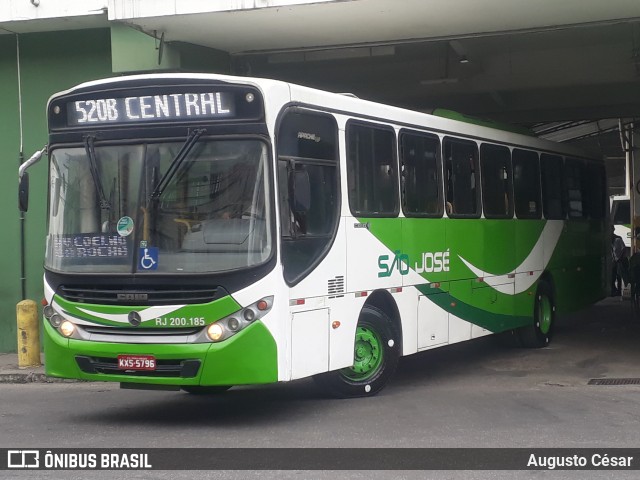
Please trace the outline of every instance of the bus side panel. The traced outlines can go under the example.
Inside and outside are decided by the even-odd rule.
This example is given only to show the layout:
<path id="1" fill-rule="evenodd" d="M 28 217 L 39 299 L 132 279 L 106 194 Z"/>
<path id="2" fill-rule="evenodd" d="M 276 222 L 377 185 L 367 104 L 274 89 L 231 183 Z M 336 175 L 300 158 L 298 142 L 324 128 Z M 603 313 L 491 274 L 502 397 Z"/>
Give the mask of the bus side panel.
<path id="1" fill-rule="evenodd" d="M 350 219 L 341 218 L 334 241 L 326 255 L 303 279 L 289 289 L 289 295 L 290 299 L 302 299 L 314 297 L 323 297 L 332 295 L 332 293 L 342 293 L 347 285 L 344 281 L 347 273 L 346 236 L 345 231 L 350 224 Z"/>
<path id="2" fill-rule="evenodd" d="M 556 291 L 556 303 L 559 313 L 568 312 L 580 309 L 599 301 L 606 296 L 608 275 L 607 268 L 609 251 L 607 247 L 608 237 L 606 223 L 601 220 L 579 220 L 568 223 L 551 260 L 554 274 L 554 284 Z"/>
<path id="3" fill-rule="evenodd" d="M 446 240 L 445 220 L 441 219 L 409 218 L 402 218 L 402 252 L 408 255 L 410 269 L 414 271 L 419 275 L 404 275 L 404 286 L 416 285 L 426 283 L 439 283 L 444 287 L 449 278 L 451 252 L 448 247 Z"/>
<path id="4" fill-rule="evenodd" d="M 289 329 L 288 336 L 290 343 L 292 379 L 353 365 L 353 348 L 358 314 L 363 302 L 358 301 L 359 306 L 357 312 L 353 306 L 355 297 L 348 292 L 348 286 L 346 243 L 347 239 L 346 228 L 353 225 L 354 219 L 342 217 L 334 240 L 328 253 L 316 267 L 303 279 L 289 290 L 290 313 L 289 317 L 293 323 Z M 298 369 L 299 355 L 307 349 L 309 343 L 327 345 L 328 362 L 309 361 L 303 371 Z M 300 316 L 302 312 L 326 311 L 323 317 L 324 327 L 320 329 L 317 324 L 319 318 L 310 313 Z M 305 332 L 305 319 L 313 317 L 313 332 Z"/>
<path id="5" fill-rule="evenodd" d="M 515 276 L 513 272 L 518 264 L 517 249 L 513 247 L 516 242 L 515 233 L 515 221 L 511 219 L 483 219 L 482 223 L 484 232 L 484 263 L 485 277 L 483 281 L 474 286 L 473 294 L 476 299 L 473 303 L 482 310 L 497 315 L 491 329 L 494 333 L 514 327 L 514 290 Z M 482 331 L 476 331 L 474 336 L 486 334 Z"/>
<path id="6" fill-rule="evenodd" d="M 516 273 L 541 272 L 544 268 L 544 257 L 542 248 L 535 249 L 538 242 L 543 242 L 541 235 L 545 224 L 545 220 L 515 220 L 515 241 L 514 239 L 515 255 Z"/>
<path id="7" fill-rule="evenodd" d="M 346 219 L 347 251 L 347 291 L 358 299 L 362 295 L 369 295 L 374 291 L 382 289 L 389 291 L 399 310 L 402 330 L 403 355 L 415 353 L 417 347 L 416 298 L 415 292 L 406 297 L 405 292 L 394 292 L 391 290 L 402 286 L 407 276 L 411 278 L 410 283 L 419 284 L 424 280 L 413 271 L 413 260 L 403 251 L 402 228 L 402 220 L 398 218 L 351 218 Z"/>
<path id="8" fill-rule="evenodd" d="M 598 300 L 597 290 L 600 283 L 602 259 L 597 251 L 590 252 L 590 243 L 587 238 L 592 234 L 589 220 L 576 219 L 564 222 L 564 227 L 549 262 L 548 269 L 552 274 L 557 309 L 560 313 L 574 311 Z M 547 250 L 553 247 L 550 240 Z"/>
<path id="9" fill-rule="evenodd" d="M 513 291 L 514 285 L 512 280 L 508 283 L 500 284 L 490 286 L 485 284 L 473 285 L 472 292 L 473 305 L 481 311 L 490 314 L 494 317 L 489 321 L 482 323 L 483 328 L 496 332 L 504 331 L 513 327 Z"/>
<path id="10" fill-rule="evenodd" d="M 537 287 L 537 280 L 544 270 L 545 264 L 543 231 L 545 224 L 545 220 L 526 219 L 526 220 L 515 220 L 515 240 L 516 264 L 514 306 L 514 315 L 516 319 L 514 326 L 522 326 L 529 323 L 533 313 L 535 291 Z M 518 319 L 523 320 L 518 323 Z"/>
<path id="11" fill-rule="evenodd" d="M 347 291 L 351 292 L 366 291 L 371 291 L 382 288 L 389 288 L 403 286 L 402 273 L 407 271 L 408 263 L 403 256 L 401 222 L 396 218 L 360 218 L 347 218 L 345 222 L 347 242 Z"/>
<path id="12" fill-rule="evenodd" d="M 486 272 L 485 277 L 497 276 L 500 283 L 513 283 L 513 279 L 508 276 L 516 267 L 520 260 L 516 255 L 521 253 L 514 246 L 516 245 L 515 228 L 516 221 L 512 219 L 484 219 L 478 220 L 482 226 L 484 238 L 483 246 L 484 250 L 482 269 Z M 490 278 L 486 279 L 490 282 Z"/>
<path id="13" fill-rule="evenodd" d="M 486 327 L 487 316 L 481 314 L 484 304 L 478 304 L 478 296 L 473 295 L 474 287 L 478 286 L 478 280 L 483 274 L 471 270 L 468 264 L 483 271 L 485 270 L 485 230 L 483 224 L 484 220 L 476 219 L 446 219 L 446 243 L 450 253 L 449 292 L 451 297 L 448 307 L 450 314 L 451 323 L 458 325 L 457 330 L 461 329 L 459 323 L 453 317 Z"/>
<path id="14" fill-rule="evenodd" d="M 292 350 L 291 357 L 291 380 L 306 377 L 321 372 L 327 371 L 329 367 L 329 308 L 297 313 L 292 315 L 291 330 L 291 346 Z"/>
<path id="15" fill-rule="evenodd" d="M 426 296 L 418 296 L 418 349 L 420 350 L 435 347 L 449 343 L 449 315 L 446 310 L 439 308 L 437 304 L 433 302 L 433 298 L 429 298 Z M 446 293 L 440 293 L 439 296 L 446 296 Z"/>
<path id="16" fill-rule="evenodd" d="M 448 291 L 449 261 L 450 252 L 447 251 L 445 232 L 445 222 L 441 219 L 415 218 L 402 218 L 402 250 L 409 258 L 409 272 L 403 276 L 403 298 L 410 296 L 411 302 L 405 301 L 399 305 L 403 328 L 403 350 L 405 355 L 439 344 L 447 342 L 449 337 L 448 320 L 448 312 L 430 298 L 434 295 L 443 295 Z M 425 296 L 419 295 L 419 291 L 411 286 L 421 286 Z M 415 335 L 410 334 L 415 330 Z"/>

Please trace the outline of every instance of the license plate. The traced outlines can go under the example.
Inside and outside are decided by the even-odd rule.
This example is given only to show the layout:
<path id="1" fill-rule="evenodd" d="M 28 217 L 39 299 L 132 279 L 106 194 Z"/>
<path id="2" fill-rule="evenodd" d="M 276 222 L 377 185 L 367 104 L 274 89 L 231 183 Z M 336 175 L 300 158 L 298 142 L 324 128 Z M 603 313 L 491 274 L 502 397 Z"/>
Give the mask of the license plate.
<path id="1" fill-rule="evenodd" d="M 152 371 L 156 369 L 156 360 L 154 356 L 148 355 L 118 355 L 118 369 L 123 370 L 129 370 Z"/>

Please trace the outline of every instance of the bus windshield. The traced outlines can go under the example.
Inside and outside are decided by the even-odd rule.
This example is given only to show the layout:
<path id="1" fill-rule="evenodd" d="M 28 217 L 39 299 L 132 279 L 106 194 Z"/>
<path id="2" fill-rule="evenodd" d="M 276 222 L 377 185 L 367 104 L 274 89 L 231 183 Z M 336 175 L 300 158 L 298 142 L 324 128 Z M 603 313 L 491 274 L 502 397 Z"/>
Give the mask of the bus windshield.
<path id="1" fill-rule="evenodd" d="M 271 230 L 268 182 L 268 151 L 265 142 L 253 139 L 238 140 L 201 140 L 191 143 L 185 153 L 185 142 L 126 144 L 58 148 L 52 151 L 50 173 L 49 223 L 47 238 L 46 265 L 49 270 L 74 273 L 162 273 L 210 273 L 242 269 L 264 263 L 271 255 L 273 242 Z"/>

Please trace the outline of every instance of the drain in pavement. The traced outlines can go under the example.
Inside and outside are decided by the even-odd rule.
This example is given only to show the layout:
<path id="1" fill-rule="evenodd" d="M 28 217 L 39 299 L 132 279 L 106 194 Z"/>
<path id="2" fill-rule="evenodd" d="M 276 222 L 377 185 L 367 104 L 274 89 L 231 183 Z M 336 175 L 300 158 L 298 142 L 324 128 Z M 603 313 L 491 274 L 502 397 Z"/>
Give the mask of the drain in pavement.
<path id="1" fill-rule="evenodd" d="M 590 379 L 587 385 L 615 386 L 626 385 L 640 385 L 640 378 L 597 378 L 595 379 Z"/>

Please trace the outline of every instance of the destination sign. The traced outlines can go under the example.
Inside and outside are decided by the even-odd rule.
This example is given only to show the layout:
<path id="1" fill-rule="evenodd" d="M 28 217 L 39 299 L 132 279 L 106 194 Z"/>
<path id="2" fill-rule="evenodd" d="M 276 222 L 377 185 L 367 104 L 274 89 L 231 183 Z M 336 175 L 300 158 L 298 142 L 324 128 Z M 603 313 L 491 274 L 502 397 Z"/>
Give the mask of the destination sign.
<path id="1" fill-rule="evenodd" d="M 95 234 L 71 234 L 71 235 L 53 236 L 53 256 L 60 258 L 94 258 L 98 257 L 121 258 L 126 258 L 128 255 L 128 247 L 126 239 L 119 235 Z"/>
<path id="2" fill-rule="evenodd" d="M 67 122 L 69 126 L 168 121 L 191 121 L 198 120 L 232 118 L 236 116 L 235 96 L 232 92 L 210 91 L 197 93 L 172 93 L 166 94 L 103 98 L 80 100 L 67 103 Z"/>

